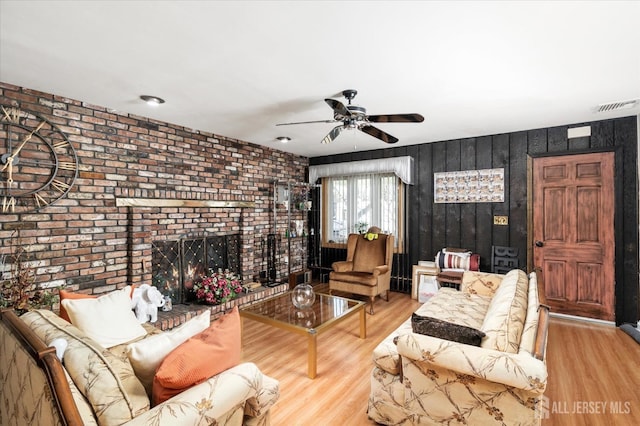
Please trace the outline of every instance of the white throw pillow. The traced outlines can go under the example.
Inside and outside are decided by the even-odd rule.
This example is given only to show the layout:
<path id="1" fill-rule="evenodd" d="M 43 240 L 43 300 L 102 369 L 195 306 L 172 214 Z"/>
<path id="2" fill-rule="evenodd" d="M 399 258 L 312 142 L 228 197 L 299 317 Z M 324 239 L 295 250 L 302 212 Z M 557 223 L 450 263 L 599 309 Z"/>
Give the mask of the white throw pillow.
<path id="1" fill-rule="evenodd" d="M 66 310 L 73 325 L 82 331 L 89 337 L 105 348 L 122 344 L 146 335 L 146 331 L 137 320 L 134 313 L 131 309 L 131 300 L 127 293 L 122 291 L 114 291 L 98 298 L 84 299 L 66 299 L 61 302 Z"/>
<path id="2" fill-rule="evenodd" d="M 206 310 L 198 315 L 176 328 L 159 334 L 152 335 L 142 340 L 132 343 L 127 346 L 127 355 L 136 375 L 150 395 L 151 393 L 155 372 L 157 368 L 167 355 L 184 342 L 195 335 L 207 329 L 210 325 L 210 310 Z"/>

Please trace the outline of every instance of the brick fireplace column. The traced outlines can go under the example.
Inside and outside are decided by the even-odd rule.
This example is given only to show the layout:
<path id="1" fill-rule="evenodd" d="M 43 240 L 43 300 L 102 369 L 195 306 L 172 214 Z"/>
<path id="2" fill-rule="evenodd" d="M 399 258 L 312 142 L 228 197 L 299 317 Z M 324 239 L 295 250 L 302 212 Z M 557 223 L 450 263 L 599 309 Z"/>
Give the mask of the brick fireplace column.
<path id="1" fill-rule="evenodd" d="M 127 213 L 128 224 L 127 229 L 127 253 L 129 258 L 127 276 L 127 284 L 131 285 L 152 284 L 152 272 L 151 249 L 153 237 L 149 227 L 150 221 L 145 219 L 143 210 L 129 207 Z"/>
<path id="2" fill-rule="evenodd" d="M 249 226 L 245 217 L 249 209 L 245 208 L 240 208 L 240 233 L 241 237 L 240 254 L 242 269 L 242 276 L 243 282 L 251 282 L 255 273 L 255 265 L 254 267 L 255 253 L 254 249 L 255 245 L 255 231 L 253 226 Z"/>

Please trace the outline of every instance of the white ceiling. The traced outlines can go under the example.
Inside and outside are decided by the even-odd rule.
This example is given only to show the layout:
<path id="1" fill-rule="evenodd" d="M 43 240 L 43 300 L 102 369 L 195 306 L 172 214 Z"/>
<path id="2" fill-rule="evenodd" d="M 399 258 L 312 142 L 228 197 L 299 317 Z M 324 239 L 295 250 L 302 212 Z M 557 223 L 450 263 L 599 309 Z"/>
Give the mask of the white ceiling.
<path id="1" fill-rule="evenodd" d="M 101 106 L 312 157 L 329 154 L 385 148 L 389 145 L 358 131 L 345 131 L 329 146 L 319 142 L 336 124 L 314 124 L 276 127 L 275 123 L 332 119 L 332 111 L 323 99 L 338 96 L 343 89 L 358 89 L 356 103 L 366 107 L 369 114 L 420 112 L 425 118 L 424 123 L 380 123 L 377 127 L 401 139 L 396 145 L 415 144 L 582 122 L 639 114 L 640 108 L 595 114 L 597 104 L 640 98 L 640 2 L 602 1 L 535 2 L 339 1 L 0 1 L 0 81 L 79 100 Z M 165 98 L 166 104 L 152 109 L 138 99 L 143 93 Z M 275 141 L 277 136 L 289 136 L 293 140 L 286 145 Z"/>

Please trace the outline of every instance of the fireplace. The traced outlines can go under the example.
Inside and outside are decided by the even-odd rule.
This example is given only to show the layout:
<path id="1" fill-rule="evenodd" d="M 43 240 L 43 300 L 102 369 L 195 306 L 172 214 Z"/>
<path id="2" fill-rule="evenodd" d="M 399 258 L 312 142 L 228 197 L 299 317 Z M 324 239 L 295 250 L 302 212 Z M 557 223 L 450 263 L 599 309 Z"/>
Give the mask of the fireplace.
<path id="1" fill-rule="evenodd" d="M 242 272 L 241 257 L 241 234 L 190 234 L 174 240 L 161 240 L 152 242 L 152 283 L 165 295 L 171 297 L 173 303 L 187 303 L 193 301 L 190 290 L 195 282 L 210 273 L 219 270 L 227 270 L 241 277 Z"/>

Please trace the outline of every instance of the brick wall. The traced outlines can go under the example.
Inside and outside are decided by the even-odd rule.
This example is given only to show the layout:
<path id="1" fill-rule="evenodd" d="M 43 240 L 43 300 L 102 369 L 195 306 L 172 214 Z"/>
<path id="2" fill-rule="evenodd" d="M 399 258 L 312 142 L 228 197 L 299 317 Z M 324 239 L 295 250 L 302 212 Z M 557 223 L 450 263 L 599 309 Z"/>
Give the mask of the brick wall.
<path id="1" fill-rule="evenodd" d="M 64 199 L 33 214 L 0 214 L 0 254 L 10 253 L 11 235 L 32 253 L 38 284 L 44 287 L 64 285 L 71 289 L 92 293 L 101 293 L 132 283 L 151 282 L 151 240 L 170 239 L 190 232 L 243 233 L 242 258 L 243 276 L 250 278 L 260 270 L 261 256 L 259 245 L 260 236 L 271 231 L 271 185 L 273 181 L 304 181 L 308 159 L 261 146 L 142 117 L 111 112 L 106 108 L 63 97 L 0 83 L 0 106 L 15 106 L 40 114 L 62 128 L 76 150 L 81 169 L 74 186 Z M 244 201 L 254 203 L 252 208 L 158 207 L 116 207 L 117 198 L 147 198 L 230 201 Z"/>

